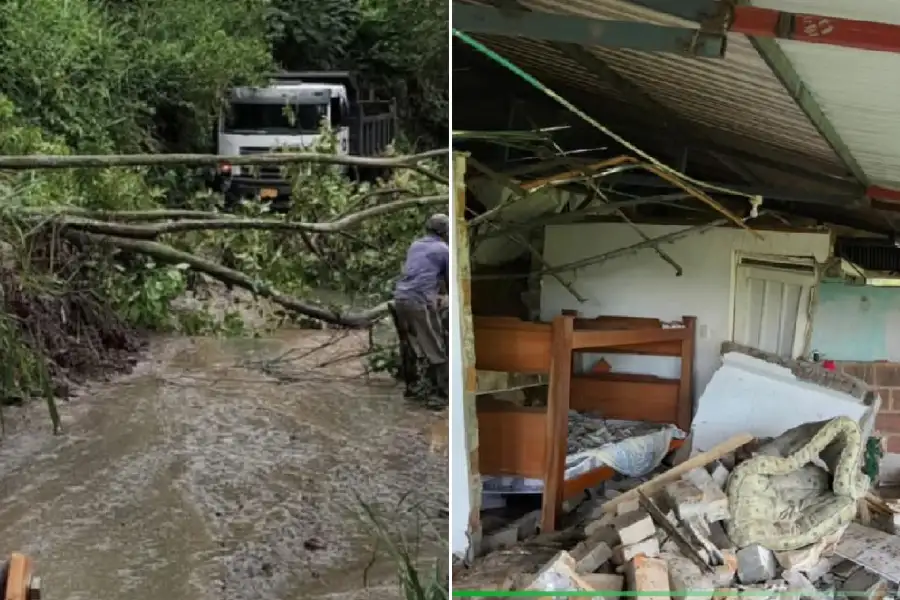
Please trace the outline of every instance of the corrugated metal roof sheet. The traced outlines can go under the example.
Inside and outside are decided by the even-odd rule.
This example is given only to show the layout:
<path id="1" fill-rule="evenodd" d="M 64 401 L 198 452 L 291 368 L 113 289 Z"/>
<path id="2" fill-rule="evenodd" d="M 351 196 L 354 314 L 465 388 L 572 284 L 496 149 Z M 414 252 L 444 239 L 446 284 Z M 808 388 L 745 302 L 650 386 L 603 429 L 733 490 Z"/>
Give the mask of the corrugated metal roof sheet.
<path id="1" fill-rule="evenodd" d="M 896 54 L 780 40 L 779 45 L 835 130 L 872 184 L 900 188 L 900 103 L 900 55 Z M 753 5 L 787 11 L 896 24 L 900 24 L 900 3 L 882 0 L 756 0 Z"/>
<path id="2" fill-rule="evenodd" d="M 742 35 L 730 35 L 725 58 L 719 60 L 699 59 L 671 54 L 649 53 L 603 48 L 587 49 L 657 101 L 687 119 L 743 138 L 777 146 L 832 165 L 843 171 L 840 160 L 746 38 Z M 482 41 L 536 76 L 564 82 L 607 95 L 615 94 L 583 67 L 573 67 L 571 59 L 557 60 L 558 51 L 543 52 L 552 44 L 541 44 L 520 38 L 503 38 L 495 36 L 478 36 Z M 614 0 L 523 0 L 522 4 L 537 11 L 573 14 L 600 19 L 631 20 L 674 26 L 696 27 L 696 25 L 625 2 Z M 585 82 L 585 74 L 593 80 Z"/>

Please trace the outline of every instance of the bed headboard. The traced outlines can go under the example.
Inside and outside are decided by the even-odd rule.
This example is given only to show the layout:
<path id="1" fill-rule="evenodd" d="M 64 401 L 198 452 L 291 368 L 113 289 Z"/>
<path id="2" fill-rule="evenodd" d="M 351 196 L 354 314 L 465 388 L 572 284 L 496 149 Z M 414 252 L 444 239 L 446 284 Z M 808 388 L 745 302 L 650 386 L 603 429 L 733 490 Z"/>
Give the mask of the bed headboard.
<path id="1" fill-rule="evenodd" d="M 571 409 L 597 412 L 608 418 L 673 423 L 688 431 L 692 415 L 692 395 L 695 317 L 686 316 L 677 324 L 664 323 L 658 319 L 615 316 L 606 316 L 590 319 L 561 314 L 551 323 L 534 323 L 507 317 L 474 317 L 476 369 L 525 373 L 551 373 L 550 386 L 563 394 Z M 632 354 L 676 357 L 681 359 L 680 375 L 678 379 L 626 373 L 572 374 L 572 352 L 591 352 L 605 354 Z M 562 369 L 559 374 L 567 377 L 553 378 L 554 362 Z"/>

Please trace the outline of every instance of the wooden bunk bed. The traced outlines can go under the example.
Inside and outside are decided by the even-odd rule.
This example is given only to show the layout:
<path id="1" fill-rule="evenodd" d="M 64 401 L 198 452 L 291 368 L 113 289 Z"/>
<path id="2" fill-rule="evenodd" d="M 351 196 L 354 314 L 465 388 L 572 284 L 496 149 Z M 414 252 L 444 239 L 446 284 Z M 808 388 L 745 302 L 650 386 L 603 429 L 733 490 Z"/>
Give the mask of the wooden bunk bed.
<path id="1" fill-rule="evenodd" d="M 584 319 L 565 314 L 555 318 L 552 323 L 535 323 L 507 317 L 474 317 L 476 369 L 549 375 L 547 407 L 526 407 L 482 397 L 477 402 L 479 437 L 478 461 L 480 474 L 490 476 L 517 476 L 543 480 L 542 531 L 554 531 L 564 501 L 614 476 L 610 467 L 596 469 L 570 480 L 565 479 L 569 410 L 599 413 L 603 418 L 674 424 L 684 431 L 689 430 L 692 413 L 692 393 L 695 317 L 685 316 L 677 327 L 668 327 L 656 319 L 627 317 L 604 317 Z M 680 358 L 680 379 L 669 379 L 645 375 L 616 373 L 573 375 L 573 352 L 648 355 Z M 673 440 L 672 448 L 681 443 Z"/>

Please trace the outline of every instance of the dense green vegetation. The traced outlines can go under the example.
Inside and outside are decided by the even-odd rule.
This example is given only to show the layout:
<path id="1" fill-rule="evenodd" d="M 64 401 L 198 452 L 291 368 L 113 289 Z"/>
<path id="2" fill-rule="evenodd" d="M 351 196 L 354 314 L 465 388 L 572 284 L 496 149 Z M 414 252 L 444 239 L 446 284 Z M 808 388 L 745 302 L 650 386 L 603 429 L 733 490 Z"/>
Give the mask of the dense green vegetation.
<path id="1" fill-rule="evenodd" d="M 62 154 L 211 151 L 211 132 L 225 92 L 231 85 L 254 82 L 276 69 L 352 69 L 378 97 L 397 96 L 406 146 L 443 147 L 448 130 L 447 2 L 384 0 L 11 0 L 0 4 L 0 154 Z M 214 315 L 206 311 L 172 312 L 170 302 L 198 280 L 195 268 L 184 261 L 168 260 L 87 234 L 72 236 L 73 221 L 47 216 L 77 209 L 95 211 L 152 210 L 173 206 L 214 212 L 222 200 L 204 190 L 197 169 L 144 168 L 10 172 L 0 173 L 2 262 L 0 272 L 7 314 L 0 322 L 0 354 L 4 355 L 0 391 L 6 399 L 51 392 L 69 380 L 110 366 L 110 352 L 128 354 L 136 344 L 131 331 L 170 330 L 198 333 L 244 330 L 238 314 Z M 420 206 L 363 223 L 346 233 L 305 235 L 267 230 L 197 230 L 155 237 L 151 242 L 244 272 L 260 287 L 298 298 L 323 289 L 347 297 L 359 307 L 383 300 L 410 240 L 419 233 L 423 217 L 441 206 Z M 411 170 L 398 170 L 374 187 L 349 183 L 334 166 L 293 167 L 296 203 L 287 215 L 272 217 L 259 208 L 245 209 L 244 218 L 276 218 L 294 221 L 328 221 L 392 199 L 447 193 L 446 186 Z M 428 168 L 443 171 L 445 165 L 432 163 Z"/>

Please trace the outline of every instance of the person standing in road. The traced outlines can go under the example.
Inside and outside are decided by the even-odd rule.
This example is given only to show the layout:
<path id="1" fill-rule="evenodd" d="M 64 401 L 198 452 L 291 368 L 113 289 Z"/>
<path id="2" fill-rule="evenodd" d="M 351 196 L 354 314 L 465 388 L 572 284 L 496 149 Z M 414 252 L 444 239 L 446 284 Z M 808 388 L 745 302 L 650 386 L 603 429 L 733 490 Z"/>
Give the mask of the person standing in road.
<path id="1" fill-rule="evenodd" d="M 425 223 L 426 235 L 414 241 L 409 248 L 400 278 L 396 281 L 393 298 L 393 312 L 400 339 L 403 377 L 406 384 L 406 397 L 418 396 L 419 370 L 413 360 L 413 355 L 419 360 L 427 363 L 426 376 L 439 396 L 438 403 L 445 405 L 449 394 L 448 379 L 447 338 L 441 312 L 447 310 L 446 294 L 449 288 L 449 217 L 444 214 L 433 214 Z M 429 404 L 433 403 L 435 399 L 429 398 Z"/>

